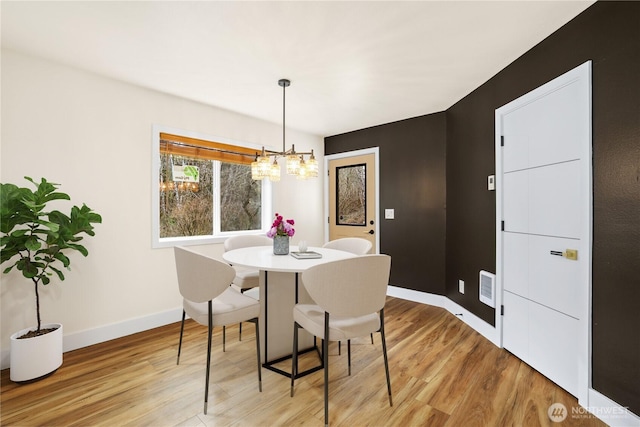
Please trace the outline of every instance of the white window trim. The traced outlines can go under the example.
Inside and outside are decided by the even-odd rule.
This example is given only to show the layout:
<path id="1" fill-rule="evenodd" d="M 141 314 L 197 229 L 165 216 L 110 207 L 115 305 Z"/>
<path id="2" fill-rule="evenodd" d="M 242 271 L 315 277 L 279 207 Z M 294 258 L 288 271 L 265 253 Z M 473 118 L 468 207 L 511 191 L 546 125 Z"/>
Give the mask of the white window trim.
<path id="1" fill-rule="evenodd" d="M 208 135 L 197 132 L 190 131 L 154 124 L 152 128 L 152 156 L 151 179 L 151 224 L 152 248 L 163 248 L 177 246 L 184 246 L 222 243 L 228 236 L 239 235 L 265 234 L 271 224 L 272 198 L 272 188 L 270 180 L 263 181 L 262 190 L 262 205 L 261 209 L 263 230 L 256 230 L 225 232 L 220 232 L 216 235 L 183 237 L 160 238 L 159 232 L 159 185 L 158 174 L 160 166 L 160 133 L 168 133 L 193 138 L 252 148 L 259 152 L 262 147 L 255 144 L 234 140 L 227 138 Z M 214 189 L 214 201 L 217 205 L 219 212 L 219 192 Z M 214 230 L 220 230 L 219 218 L 214 217 Z M 215 179 L 219 181 L 219 165 L 216 165 Z"/>

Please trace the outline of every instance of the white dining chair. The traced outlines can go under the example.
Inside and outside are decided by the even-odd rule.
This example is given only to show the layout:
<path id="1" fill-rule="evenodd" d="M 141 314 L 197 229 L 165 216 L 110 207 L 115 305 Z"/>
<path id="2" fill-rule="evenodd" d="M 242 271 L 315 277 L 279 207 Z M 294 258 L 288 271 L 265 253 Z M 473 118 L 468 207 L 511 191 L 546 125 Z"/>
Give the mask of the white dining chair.
<path id="1" fill-rule="evenodd" d="M 223 246 L 225 252 L 236 249 L 259 246 L 272 246 L 273 240 L 264 235 L 237 235 L 228 237 L 224 242 Z M 244 293 L 259 286 L 259 270 L 238 266 L 232 266 L 236 272 L 232 285 L 241 292 Z M 226 328 L 223 328 L 223 351 L 226 351 Z M 242 336 L 242 322 L 239 325 L 239 339 L 241 342 Z M 258 300 L 259 297 L 254 291 L 250 295 Z"/>
<path id="2" fill-rule="evenodd" d="M 256 330 L 256 344 L 258 371 L 259 391 L 262 392 L 260 345 L 258 318 L 260 311 L 260 306 L 258 301 L 243 294 L 230 286 L 236 271 L 229 265 L 223 262 L 181 247 L 174 247 L 174 254 L 175 258 L 179 290 L 183 298 L 183 309 L 177 360 L 179 364 L 184 328 L 185 314 L 198 323 L 208 327 L 208 336 L 204 406 L 204 414 L 207 414 L 208 397 L 211 357 L 212 333 L 214 327 L 246 321 L 254 323 Z"/>
<path id="3" fill-rule="evenodd" d="M 386 376 L 389 404 L 393 407 L 384 325 L 384 308 L 392 259 L 387 255 L 364 255 L 359 257 L 325 263 L 310 268 L 302 273 L 303 284 L 310 296 L 317 304 L 296 304 L 293 310 L 294 326 L 293 349 L 291 381 L 291 396 L 294 397 L 294 381 L 298 373 L 298 329 L 303 328 L 313 335 L 322 339 L 322 353 L 324 373 L 324 382 L 325 426 L 329 423 L 328 408 L 329 365 L 328 348 L 328 341 L 349 340 L 380 331 Z M 349 362 L 349 375 L 351 372 L 351 354 L 349 346 L 348 356 Z"/>
<path id="4" fill-rule="evenodd" d="M 364 255 L 370 252 L 373 244 L 368 240 L 363 238 L 353 237 L 348 237 L 346 238 L 341 238 L 330 241 L 324 244 L 323 247 L 333 249 L 340 250 L 352 253 L 356 255 Z M 338 342 L 338 351 L 341 355 L 341 342 Z M 374 344 L 373 334 L 370 334 L 371 344 Z M 349 341 L 347 345 L 350 345 Z"/>
<path id="5" fill-rule="evenodd" d="M 364 255 L 370 252 L 372 247 L 372 243 L 368 240 L 363 238 L 353 237 L 349 237 L 345 238 L 341 238 L 330 241 L 324 244 L 323 247 L 332 249 L 341 250 L 352 253 L 358 255 Z"/>

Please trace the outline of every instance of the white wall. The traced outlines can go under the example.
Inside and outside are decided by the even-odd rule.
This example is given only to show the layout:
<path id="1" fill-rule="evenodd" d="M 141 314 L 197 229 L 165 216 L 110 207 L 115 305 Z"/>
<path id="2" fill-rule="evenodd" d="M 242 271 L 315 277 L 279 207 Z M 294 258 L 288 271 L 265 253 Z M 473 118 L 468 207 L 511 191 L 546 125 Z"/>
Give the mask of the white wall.
<path id="1" fill-rule="evenodd" d="M 74 204 L 86 204 L 102 215 L 103 223 L 96 226 L 96 237 L 83 240 L 90 257 L 73 254 L 71 268 L 64 282 L 41 287 L 41 311 L 44 322 L 61 322 L 64 326 L 66 350 L 113 337 L 114 333 L 124 334 L 169 321 L 181 306 L 175 275 L 172 249 L 151 249 L 151 133 L 153 124 L 157 124 L 281 149 L 282 124 L 274 124 L 98 76 L 61 65 L 3 50 L 2 55 L 0 180 L 26 186 L 23 176 L 42 177 L 62 185 L 61 190 L 69 194 Z M 300 238 L 318 246 L 323 240 L 323 179 L 300 181 L 283 176 L 282 182 L 274 184 L 273 209 L 297 221 L 295 242 Z M 14 331 L 35 325 L 35 304 L 32 286 L 20 274 L 2 275 L 0 290 L 2 367 L 6 367 L 10 336 Z M 287 130 L 287 141 L 294 142 L 298 151 L 315 150 L 319 164 L 323 165 L 323 138 Z M 217 256 L 222 253 L 221 244 L 200 249 Z"/>

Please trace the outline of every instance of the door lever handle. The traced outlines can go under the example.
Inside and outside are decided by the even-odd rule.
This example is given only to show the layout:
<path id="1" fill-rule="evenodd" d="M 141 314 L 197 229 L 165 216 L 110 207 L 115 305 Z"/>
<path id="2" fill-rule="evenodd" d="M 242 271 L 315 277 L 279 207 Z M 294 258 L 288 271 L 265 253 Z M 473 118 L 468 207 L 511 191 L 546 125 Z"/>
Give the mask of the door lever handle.
<path id="1" fill-rule="evenodd" d="M 372 230 L 366 231 L 365 230 L 364 234 L 368 234 L 373 235 L 375 233 L 373 229 Z"/>
<path id="2" fill-rule="evenodd" d="M 578 258 L 578 250 L 574 249 L 566 249 L 564 252 L 560 251 L 555 251 L 551 250 L 550 253 L 552 255 L 564 257 L 570 260 L 577 260 Z"/>

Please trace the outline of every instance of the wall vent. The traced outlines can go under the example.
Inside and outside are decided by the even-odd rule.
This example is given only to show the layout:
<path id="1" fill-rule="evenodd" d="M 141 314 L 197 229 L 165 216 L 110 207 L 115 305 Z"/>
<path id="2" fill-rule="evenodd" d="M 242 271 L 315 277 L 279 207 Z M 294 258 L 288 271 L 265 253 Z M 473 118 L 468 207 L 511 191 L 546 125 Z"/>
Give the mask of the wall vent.
<path id="1" fill-rule="evenodd" d="M 479 297 L 480 301 L 489 306 L 495 308 L 495 275 L 489 272 L 482 270 L 479 275 Z"/>

